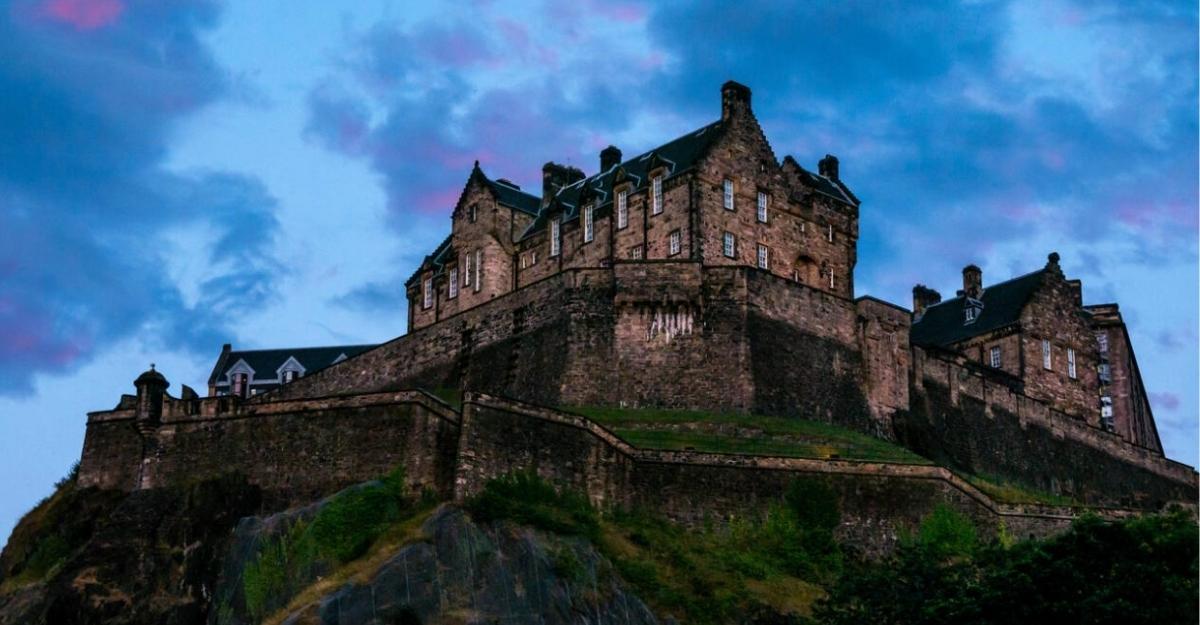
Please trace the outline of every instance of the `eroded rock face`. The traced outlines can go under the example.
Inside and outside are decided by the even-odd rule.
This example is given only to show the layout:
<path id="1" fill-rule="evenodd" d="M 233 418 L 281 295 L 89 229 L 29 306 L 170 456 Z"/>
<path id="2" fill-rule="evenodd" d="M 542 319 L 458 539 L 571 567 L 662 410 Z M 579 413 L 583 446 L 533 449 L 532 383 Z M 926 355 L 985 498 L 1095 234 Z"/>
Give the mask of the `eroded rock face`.
<path id="1" fill-rule="evenodd" d="M 482 525 L 474 522 L 462 511 L 449 506 L 440 509 L 422 526 L 426 539 L 400 548 L 363 583 L 350 583 L 293 612 L 282 622 L 292 625 L 374 625 L 455 623 L 541 623 L 547 625 L 620 623 L 634 625 L 659 623 L 642 601 L 630 593 L 609 564 L 586 539 L 557 536 L 509 524 Z M 244 622 L 217 610 L 211 622 L 222 625 Z"/>

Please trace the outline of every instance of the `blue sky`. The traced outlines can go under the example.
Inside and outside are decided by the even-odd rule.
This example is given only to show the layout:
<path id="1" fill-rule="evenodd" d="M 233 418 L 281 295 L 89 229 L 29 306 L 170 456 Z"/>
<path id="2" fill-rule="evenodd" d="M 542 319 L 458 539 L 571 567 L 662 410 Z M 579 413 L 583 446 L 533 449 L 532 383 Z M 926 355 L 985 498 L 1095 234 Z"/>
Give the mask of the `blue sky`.
<path id="1" fill-rule="evenodd" d="M 949 2 L 845 2 L 793 7 L 774 2 L 488 1 L 425 4 L 373 1 L 329 3 L 127 0 L 12 0 L 0 9 L 0 476 L 0 537 L 80 455 L 86 410 L 110 409 L 151 361 L 174 383 L 201 388 L 223 341 L 243 348 L 383 341 L 405 331 L 403 280 L 449 227 L 447 216 L 475 158 L 489 173 L 537 189 L 541 163 L 553 159 L 595 172 L 600 148 L 610 143 L 636 154 L 719 116 L 718 86 L 730 77 L 753 87 L 755 110 L 778 156 L 791 154 L 810 168 L 827 152 L 840 156 L 842 176 L 863 200 L 856 290 L 907 305 L 917 281 L 953 294 L 965 263 L 978 263 L 990 283 L 1035 269 L 1056 249 L 1069 276 L 1083 278 L 1087 303 L 1117 301 L 1126 315 L 1168 456 L 1196 465 L 1198 404 L 1197 13 L 1193 2 L 1109 3 L 1030 0 Z"/>

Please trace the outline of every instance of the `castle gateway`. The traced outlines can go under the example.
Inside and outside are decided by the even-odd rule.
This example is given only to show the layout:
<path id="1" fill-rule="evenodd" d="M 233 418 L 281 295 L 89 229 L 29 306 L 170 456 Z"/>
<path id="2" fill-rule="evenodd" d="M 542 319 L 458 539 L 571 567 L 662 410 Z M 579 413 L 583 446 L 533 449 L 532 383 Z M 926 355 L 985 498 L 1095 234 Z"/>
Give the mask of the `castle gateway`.
<path id="1" fill-rule="evenodd" d="M 838 461 L 801 465 L 782 460 L 676 455 L 650 458 L 585 420 L 535 406 L 661 407 L 787 416 L 822 421 L 891 439 L 956 472 L 1000 477 L 1099 506 L 1151 509 L 1195 498 L 1196 473 L 1164 457 L 1130 341 L 1116 304 L 1084 305 L 1081 284 L 1064 276 L 1056 253 L 1032 273 L 985 287 L 979 267 L 963 269 L 963 290 L 950 300 L 918 284 L 911 310 L 854 292 L 859 200 L 840 176 L 838 158 L 826 155 L 811 172 L 789 155 L 779 160 L 754 116 L 749 88 L 731 81 L 721 88 L 720 119 L 628 160 L 616 146 L 600 151 L 597 174 L 547 162 L 537 196 L 473 167 L 451 215 L 450 235 L 428 255 L 407 283 L 409 333 L 254 396 L 170 397 L 161 376 L 139 378 L 137 397 L 125 396 L 116 410 L 90 414 L 80 481 L 129 490 L 235 467 L 287 499 L 372 477 L 391 463 L 405 463 L 413 480 L 459 497 L 487 476 L 524 465 L 579 486 L 598 500 L 629 501 L 649 467 L 689 467 L 657 478 L 656 493 L 685 487 L 687 471 L 740 471 L 736 489 L 689 495 L 680 510 L 728 505 L 728 497 L 770 498 L 771 470 L 871 476 L 874 489 L 888 480 L 938 479 L 977 502 L 986 499 L 946 474 Z M 418 390 L 456 389 L 469 392 L 462 411 L 442 404 Z M 575 434 L 544 434 L 551 423 Z"/>

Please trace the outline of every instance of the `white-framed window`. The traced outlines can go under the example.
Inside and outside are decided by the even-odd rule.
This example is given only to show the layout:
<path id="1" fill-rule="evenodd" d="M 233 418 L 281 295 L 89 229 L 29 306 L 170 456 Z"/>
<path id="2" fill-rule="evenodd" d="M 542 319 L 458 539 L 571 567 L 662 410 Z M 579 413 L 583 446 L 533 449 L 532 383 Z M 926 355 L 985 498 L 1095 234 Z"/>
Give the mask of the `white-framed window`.
<path id="1" fill-rule="evenodd" d="M 1070 379 L 1076 379 L 1077 377 L 1076 361 L 1075 350 L 1072 348 L 1068 348 L 1067 351 L 1068 374 Z"/>
<path id="2" fill-rule="evenodd" d="M 630 258 L 634 260 L 638 260 L 642 259 L 643 255 L 643 247 L 640 245 L 630 248 L 629 253 Z"/>
<path id="3" fill-rule="evenodd" d="M 1113 415 L 1112 398 L 1109 396 L 1102 396 L 1100 400 L 1101 402 L 1101 416 L 1107 418 L 1111 418 Z"/>
<path id="4" fill-rule="evenodd" d="M 680 230 L 675 230 L 669 233 L 669 255 L 672 256 L 679 254 L 681 250 L 681 234 Z"/>
<path id="5" fill-rule="evenodd" d="M 652 179 L 652 214 L 657 215 L 663 213 L 663 200 L 662 175 L 656 176 Z"/>
<path id="6" fill-rule="evenodd" d="M 769 249 L 766 245 L 760 244 L 757 247 L 757 260 L 758 268 L 763 269 L 769 269 Z"/>
<path id="7" fill-rule="evenodd" d="M 1099 381 L 1104 384 L 1107 384 L 1111 382 L 1111 367 L 1109 363 L 1101 363 L 1098 368 Z"/>
<path id="8" fill-rule="evenodd" d="M 473 254 L 468 250 L 464 260 L 464 271 L 463 282 L 464 286 L 471 286 L 473 274 Z"/>
<path id="9" fill-rule="evenodd" d="M 550 257 L 559 256 L 561 245 L 561 223 L 559 218 L 554 218 L 550 224 Z"/>
<path id="10" fill-rule="evenodd" d="M 283 371 L 282 372 L 281 380 L 283 384 L 290 383 L 299 377 L 299 372 L 293 369 L 288 369 Z"/>
<path id="11" fill-rule="evenodd" d="M 248 390 L 249 378 L 248 373 L 235 373 L 232 377 L 232 394 L 238 397 L 246 398 Z"/>
<path id="12" fill-rule="evenodd" d="M 725 179 L 723 182 L 724 195 L 723 193 L 723 205 L 726 210 L 734 210 L 734 185 L 733 181 L 729 179 Z"/>
<path id="13" fill-rule="evenodd" d="M 448 298 L 456 298 L 458 294 L 458 267 L 450 268 L 449 274 L 448 287 Z"/>
<path id="14" fill-rule="evenodd" d="M 1002 354 L 1000 346 L 993 346 L 990 350 L 990 366 L 994 368 L 1000 368 L 1002 364 Z"/>
<path id="15" fill-rule="evenodd" d="M 834 233 L 832 228 L 832 224 L 827 224 L 827 242 L 834 242 Z"/>
<path id="16" fill-rule="evenodd" d="M 1096 334 L 1099 351 L 1102 354 L 1106 354 L 1108 351 L 1108 337 L 1106 333 L 1101 332 Z"/>
<path id="17" fill-rule="evenodd" d="M 733 258 L 736 256 L 736 239 L 734 234 L 730 232 L 724 232 L 723 237 L 723 253 L 726 257 Z"/>
<path id="18" fill-rule="evenodd" d="M 585 243 L 593 241 L 594 237 L 594 212 L 592 204 L 589 204 L 583 208 L 583 240 Z"/>
<path id="19" fill-rule="evenodd" d="M 433 298 L 433 286 L 431 277 L 424 280 L 423 287 L 423 308 L 427 309 L 432 306 Z"/>
<path id="20" fill-rule="evenodd" d="M 757 220 L 762 223 L 768 223 L 768 194 L 760 190 L 757 195 Z"/>
<path id="21" fill-rule="evenodd" d="M 627 190 L 621 190 L 617 195 L 617 227 L 620 229 L 627 227 L 628 223 L 628 194 Z"/>
<path id="22" fill-rule="evenodd" d="M 971 323 L 975 321 L 978 313 L 978 309 L 974 307 L 968 307 L 964 310 L 965 318 L 965 323 Z"/>
<path id="23" fill-rule="evenodd" d="M 480 291 L 482 284 L 482 268 L 483 264 L 482 251 L 480 248 L 475 251 L 475 282 L 474 289 L 476 292 Z"/>
<path id="24" fill-rule="evenodd" d="M 1052 370 L 1052 350 L 1050 341 L 1044 339 L 1042 342 L 1042 362 L 1044 370 Z"/>

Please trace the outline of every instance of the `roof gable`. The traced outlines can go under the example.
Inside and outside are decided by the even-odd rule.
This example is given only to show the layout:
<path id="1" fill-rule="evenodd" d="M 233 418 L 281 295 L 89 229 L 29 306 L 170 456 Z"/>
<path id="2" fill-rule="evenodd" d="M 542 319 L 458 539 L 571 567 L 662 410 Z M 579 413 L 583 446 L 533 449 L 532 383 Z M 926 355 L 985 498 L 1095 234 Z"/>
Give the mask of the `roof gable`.
<path id="1" fill-rule="evenodd" d="M 931 345 L 943 347 L 1017 323 L 1025 306 L 1041 285 L 1045 268 L 986 288 L 977 300 L 959 296 L 928 307 L 912 325 L 911 342 L 918 345 Z M 977 315 L 969 323 L 965 312 L 967 308 L 977 308 Z"/>
<path id="2" fill-rule="evenodd" d="M 334 364 L 341 355 L 353 356 L 375 347 L 375 345 L 359 345 L 229 351 L 225 362 L 233 364 L 219 368 L 211 383 L 223 381 L 228 373 L 234 370 L 252 372 L 254 377 L 277 377 L 279 371 L 294 363 L 307 375 Z"/>

